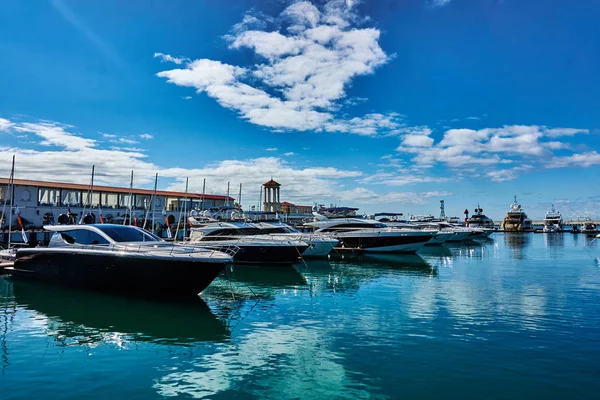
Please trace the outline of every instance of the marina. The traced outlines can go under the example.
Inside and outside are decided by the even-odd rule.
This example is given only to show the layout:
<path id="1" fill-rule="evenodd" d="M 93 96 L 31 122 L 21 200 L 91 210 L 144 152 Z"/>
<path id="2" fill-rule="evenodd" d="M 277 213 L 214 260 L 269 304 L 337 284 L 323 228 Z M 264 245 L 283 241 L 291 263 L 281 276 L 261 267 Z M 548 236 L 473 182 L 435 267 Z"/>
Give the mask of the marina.
<path id="1" fill-rule="evenodd" d="M 253 397 L 270 398 L 438 398 L 441 390 L 468 399 L 481 398 L 493 390 L 496 398 L 514 398 L 528 395 L 550 399 L 593 398 L 599 390 L 598 373 L 600 322 L 596 306 L 600 300 L 600 277 L 594 257 L 598 255 L 599 244 L 580 235 L 496 234 L 493 240 L 426 248 L 417 255 L 363 255 L 349 259 L 309 260 L 284 269 L 261 266 L 234 268 L 232 275 L 218 277 L 203 293 L 200 304 L 169 304 L 78 290 L 0 276 L 0 384 L 7 398 L 35 398 L 40 391 L 53 400 L 81 396 L 91 399 L 114 398 L 146 399 L 180 397 L 205 398 Z"/>

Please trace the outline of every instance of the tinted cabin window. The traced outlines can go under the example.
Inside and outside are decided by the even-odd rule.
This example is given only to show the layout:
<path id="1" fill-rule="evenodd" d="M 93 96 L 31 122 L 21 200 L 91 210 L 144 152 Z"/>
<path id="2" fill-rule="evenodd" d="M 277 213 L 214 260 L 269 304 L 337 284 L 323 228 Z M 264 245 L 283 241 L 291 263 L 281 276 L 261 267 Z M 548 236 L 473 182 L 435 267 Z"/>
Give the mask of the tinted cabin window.
<path id="1" fill-rule="evenodd" d="M 71 244 L 92 245 L 106 245 L 110 243 L 97 233 L 90 231 L 82 229 L 60 232 L 62 237 L 66 242 Z"/>
<path id="2" fill-rule="evenodd" d="M 102 230 L 106 234 L 112 239 L 117 242 L 152 242 L 161 241 L 158 238 L 142 230 L 133 227 L 123 226 L 98 226 L 98 229 Z"/>
<path id="3" fill-rule="evenodd" d="M 337 225 L 333 227 L 323 229 L 322 232 L 348 231 L 356 229 L 375 228 L 381 228 L 386 226 L 383 224 L 378 224 L 356 223 L 350 223 L 348 224 L 343 224 Z"/>

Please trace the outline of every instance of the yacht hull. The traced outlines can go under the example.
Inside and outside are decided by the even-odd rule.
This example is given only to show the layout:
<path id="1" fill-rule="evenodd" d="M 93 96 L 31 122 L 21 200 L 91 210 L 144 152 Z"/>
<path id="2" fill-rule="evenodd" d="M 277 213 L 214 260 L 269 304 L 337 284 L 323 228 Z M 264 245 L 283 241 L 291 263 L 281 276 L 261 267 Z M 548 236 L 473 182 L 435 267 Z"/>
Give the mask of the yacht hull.
<path id="1" fill-rule="evenodd" d="M 109 255 L 91 255 L 85 253 L 33 249 L 19 251 L 14 265 L 13 277 L 37 280 L 74 287 L 89 289 L 97 291 L 124 294 L 130 296 L 164 299 L 180 299 L 197 297 L 219 274 L 229 262 L 216 262 L 154 259 L 146 257 L 135 257 L 121 254 Z"/>
<path id="2" fill-rule="evenodd" d="M 380 234 L 351 236 L 349 235 L 341 235 L 337 237 L 339 239 L 342 246 L 354 248 L 359 248 L 366 252 L 397 253 L 415 253 L 431 239 L 431 235 L 427 234 L 413 235 L 386 235 L 382 233 Z"/>
<path id="3" fill-rule="evenodd" d="M 308 245 L 266 245 L 247 243 L 236 241 L 225 241 L 221 242 L 211 241 L 200 241 L 193 244 L 204 247 L 219 249 L 222 247 L 235 246 L 240 248 L 234 256 L 234 262 L 237 264 L 254 264 L 263 265 L 267 264 L 274 265 L 287 265 L 297 263 L 304 252 L 308 249 Z"/>

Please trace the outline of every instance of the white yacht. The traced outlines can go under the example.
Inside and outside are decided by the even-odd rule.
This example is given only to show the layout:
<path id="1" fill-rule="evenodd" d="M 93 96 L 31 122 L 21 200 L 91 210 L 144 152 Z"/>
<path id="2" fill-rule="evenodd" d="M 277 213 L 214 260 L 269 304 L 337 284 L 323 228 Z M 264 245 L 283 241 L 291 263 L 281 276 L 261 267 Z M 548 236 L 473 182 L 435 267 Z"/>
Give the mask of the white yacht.
<path id="1" fill-rule="evenodd" d="M 304 252 L 309 248 L 308 244 L 302 241 L 297 237 L 274 237 L 264 233 L 253 224 L 242 221 L 219 221 L 206 223 L 201 226 L 191 227 L 190 232 L 190 240 L 187 245 L 209 246 L 217 248 L 221 246 L 236 246 L 240 250 L 235 254 L 234 261 L 238 263 L 261 264 L 291 264 L 297 262 Z"/>
<path id="2" fill-rule="evenodd" d="M 435 223 L 415 223 L 403 222 L 389 221 L 384 224 L 398 230 L 411 231 L 418 230 L 422 232 L 427 232 L 431 234 L 431 240 L 424 245 L 430 246 L 431 245 L 440 245 L 447 242 L 458 241 L 462 240 L 467 237 L 461 233 L 449 230 L 444 231 Z"/>
<path id="3" fill-rule="evenodd" d="M 432 238 L 431 233 L 416 230 L 406 231 L 390 227 L 385 224 L 374 220 L 357 218 L 328 218 L 323 215 L 315 214 L 315 220 L 307 223 L 303 226 L 315 229 L 315 234 L 322 234 L 333 237 L 339 240 L 342 247 L 361 249 L 366 252 L 384 252 L 407 253 L 415 253 Z"/>
<path id="4" fill-rule="evenodd" d="M 551 210 L 547 211 L 544 219 L 544 223 L 543 232 L 548 233 L 552 233 L 559 232 L 563 227 L 563 220 L 560 212 L 556 211 L 553 204 Z"/>
<path id="5" fill-rule="evenodd" d="M 490 218 L 483 214 L 483 210 L 478 203 L 474 211 L 474 213 L 469 219 L 467 217 L 466 226 L 470 228 L 489 229 L 493 230 L 495 226 L 494 225 L 494 221 Z"/>
<path id="6" fill-rule="evenodd" d="M 178 246 L 163 240 L 147 231 L 137 227 L 109 224 L 91 224 L 87 225 L 57 225 L 44 227 L 47 231 L 54 232 L 47 247 L 22 248 L 17 250 L 15 263 L 11 271 L 14 277 L 31 279 L 101 291 L 115 292 L 127 295 L 138 295 L 144 297 L 154 297 L 162 299 L 195 297 L 207 287 L 232 260 L 235 247 L 230 245 L 230 253 L 209 249 Z"/>
<path id="7" fill-rule="evenodd" d="M 271 222 L 261 222 L 252 224 L 256 227 L 259 228 L 261 233 L 276 238 L 297 240 L 306 243 L 309 247 L 302 254 L 303 257 L 323 257 L 328 255 L 339 242 L 337 239 L 324 235 L 319 235 L 311 233 L 304 233 L 282 222 L 273 221 Z"/>

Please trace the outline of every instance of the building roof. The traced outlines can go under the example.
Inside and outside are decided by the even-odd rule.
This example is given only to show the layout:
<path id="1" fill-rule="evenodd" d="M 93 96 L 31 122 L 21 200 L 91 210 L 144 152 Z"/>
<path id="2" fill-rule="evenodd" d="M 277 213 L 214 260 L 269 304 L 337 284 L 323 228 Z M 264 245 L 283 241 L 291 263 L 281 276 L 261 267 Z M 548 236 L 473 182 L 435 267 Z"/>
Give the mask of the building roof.
<path id="1" fill-rule="evenodd" d="M 90 185 L 84 184 L 64 183 L 54 182 L 19 179 L 14 180 L 15 185 L 31 186 L 35 186 L 47 188 L 78 190 L 88 191 Z M 94 185 L 94 192 L 105 192 L 129 194 L 130 188 L 104 186 L 100 185 Z M 194 193 L 187 193 L 188 198 L 193 199 L 200 199 L 202 198 L 214 200 L 228 200 L 233 201 L 234 199 L 228 196 L 205 194 L 205 195 Z M 185 197 L 186 195 L 184 192 L 157 190 L 156 193 L 157 196 L 175 197 Z M 154 191 L 150 189 L 137 189 L 135 188 L 130 191 L 134 194 L 147 195 L 152 195 Z M 0 184 L 9 184 L 9 178 L 0 178 Z"/>
<path id="2" fill-rule="evenodd" d="M 280 186 L 282 185 L 275 181 L 274 181 L 272 177 L 268 182 L 264 183 L 263 186 Z"/>
<path id="3" fill-rule="evenodd" d="M 298 208 L 312 208 L 312 206 L 296 205 L 292 203 L 285 201 L 284 201 L 279 204 L 287 206 L 292 206 Z"/>

